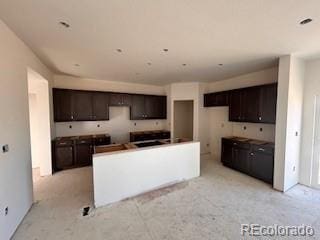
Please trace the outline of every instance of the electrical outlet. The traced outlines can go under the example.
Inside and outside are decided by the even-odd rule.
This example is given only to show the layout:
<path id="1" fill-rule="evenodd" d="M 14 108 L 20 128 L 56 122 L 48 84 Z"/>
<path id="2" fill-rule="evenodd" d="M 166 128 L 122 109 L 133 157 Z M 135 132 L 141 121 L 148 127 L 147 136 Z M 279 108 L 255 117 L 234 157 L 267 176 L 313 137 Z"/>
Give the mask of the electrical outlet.
<path id="1" fill-rule="evenodd" d="M 9 212 L 9 208 L 7 206 L 5 209 L 5 216 L 7 216 Z"/>
<path id="2" fill-rule="evenodd" d="M 295 172 L 296 168 L 297 167 L 293 166 L 293 172 Z"/>
<path id="3" fill-rule="evenodd" d="M 72 129 L 72 125 L 69 125 L 69 128 Z"/>
<path id="4" fill-rule="evenodd" d="M 300 135 L 299 134 L 296 130 L 295 135 L 296 136 Z"/>
<path id="5" fill-rule="evenodd" d="M 4 153 L 9 152 L 9 145 L 7 144 L 5 145 L 3 145 L 2 148 L 2 152 Z"/>

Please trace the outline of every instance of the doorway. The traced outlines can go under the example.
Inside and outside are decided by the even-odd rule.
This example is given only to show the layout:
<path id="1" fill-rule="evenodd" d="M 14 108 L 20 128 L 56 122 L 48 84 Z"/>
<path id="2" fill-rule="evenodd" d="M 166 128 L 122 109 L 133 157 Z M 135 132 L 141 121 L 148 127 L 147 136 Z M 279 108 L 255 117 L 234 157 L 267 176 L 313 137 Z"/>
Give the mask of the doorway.
<path id="1" fill-rule="evenodd" d="M 52 174 L 51 152 L 51 140 L 50 117 L 50 109 L 49 92 L 49 88 L 48 81 L 42 77 L 42 76 L 31 69 L 28 69 L 28 79 L 29 113 L 30 134 L 31 156 L 33 175 L 33 180 L 35 181 L 41 176 L 46 176 Z"/>
<path id="2" fill-rule="evenodd" d="M 174 127 L 173 131 L 174 135 L 174 138 L 186 138 L 192 140 L 193 140 L 193 129 L 194 109 L 194 104 L 193 100 L 180 100 L 178 101 L 174 101 Z"/>

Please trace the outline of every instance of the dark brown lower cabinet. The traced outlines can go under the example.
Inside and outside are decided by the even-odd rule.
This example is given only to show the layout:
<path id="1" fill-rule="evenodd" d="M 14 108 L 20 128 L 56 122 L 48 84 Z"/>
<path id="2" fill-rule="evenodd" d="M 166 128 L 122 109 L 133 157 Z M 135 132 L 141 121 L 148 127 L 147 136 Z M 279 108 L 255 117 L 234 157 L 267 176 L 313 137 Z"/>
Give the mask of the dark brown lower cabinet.
<path id="1" fill-rule="evenodd" d="M 93 147 L 91 139 L 87 139 L 89 140 L 80 140 L 76 141 L 75 150 L 75 166 L 79 167 L 92 165 L 92 161 Z"/>
<path id="2" fill-rule="evenodd" d="M 98 136 L 89 136 L 76 138 L 72 137 L 58 138 L 52 142 L 52 158 L 53 170 L 54 172 L 58 171 L 72 168 L 88 166 L 92 165 L 92 157 L 94 146 L 101 145 L 107 145 L 111 143 L 111 140 L 109 136 L 102 135 Z"/>
<path id="3" fill-rule="evenodd" d="M 231 168 L 244 173 L 273 185 L 274 156 L 274 148 L 271 144 L 261 145 L 251 144 L 250 141 L 244 142 L 238 141 L 228 138 L 222 138 L 222 147 L 221 160 L 224 165 Z"/>
<path id="4" fill-rule="evenodd" d="M 261 180 L 269 183 L 273 183 L 274 160 L 274 158 L 273 154 L 266 150 L 266 148 L 261 147 L 257 147 L 250 153 L 251 161 L 251 170 L 252 176 Z"/>
<path id="5" fill-rule="evenodd" d="M 170 135 L 170 131 L 163 130 L 159 130 L 157 131 L 144 131 L 134 132 L 130 132 L 130 142 L 134 142 L 151 140 L 162 139 L 169 139 L 171 134 Z"/>
<path id="6" fill-rule="evenodd" d="M 73 160 L 74 158 L 74 149 L 73 145 L 68 145 L 70 146 L 57 146 L 55 149 L 55 169 L 65 169 L 72 168 L 74 164 Z"/>

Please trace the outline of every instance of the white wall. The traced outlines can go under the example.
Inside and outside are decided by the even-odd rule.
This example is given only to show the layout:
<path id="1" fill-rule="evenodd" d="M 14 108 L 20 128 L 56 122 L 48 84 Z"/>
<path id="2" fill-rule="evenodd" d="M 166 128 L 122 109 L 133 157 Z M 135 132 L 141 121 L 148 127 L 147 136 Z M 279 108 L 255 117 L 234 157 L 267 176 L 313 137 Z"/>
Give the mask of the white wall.
<path id="1" fill-rule="evenodd" d="M 28 92 L 34 94 L 36 97 L 36 108 L 32 109 L 32 104 L 29 108 L 30 110 L 34 110 L 35 117 L 37 118 L 35 123 L 34 121 L 30 121 L 31 146 L 32 152 L 36 152 L 36 162 L 39 162 L 40 172 L 40 176 L 47 176 L 52 174 L 52 167 L 51 140 L 50 117 L 50 89 L 47 81 L 42 76 L 30 69 L 28 69 Z M 35 133 L 35 135 L 32 134 Z M 33 154 L 32 157 L 33 160 Z"/>
<path id="2" fill-rule="evenodd" d="M 68 136 L 92 134 L 103 133 L 110 133 L 112 142 L 120 143 L 129 142 L 129 132 L 145 130 L 155 130 L 168 129 L 166 120 L 130 120 L 129 111 L 129 107 L 110 107 L 110 121 L 84 122 L 75 122 L 55 123 L 55 132 L 56 136 Z M 161 95 L 166 95 L 165 88 L 166 87 L 149 85 L 137 84 L 90 79 L 77 78 L 61 75 L 56 75 L 54 78 L 54 87 L 63 88 L 85 90 L 110 91 L 132 93 L 150 94 Z"/>
<path id="3" fill-rule="evenodd" d="M 280 57 L 279 66 L 278 93 L 278 97 L 276 127 L 275 155 L 274 176 L 274 188 L 284 192 L 299 182 L 299 177 L 300 145 L 301 137 L 302 117 L 304 78 L 304 62 L 296 57 L 291 55 L 289 56 Z"/>
<path id="4" fill-rule="evenodd" d="M 0 239 L 4 240 L 9 239 L 29 209 L 33 201 L 32 186 L 31 152 L 30 147 L 29 117 L 28 104 L 28 89 L 27 68 L 30 67 L 50 81 L 53 78 L 51 73 L 22 41 L 0 20 L 0 53 L 0 77 L 1 81 L 0 96 L 0 106 L 1 110 L 0 119 L 0 145 L 9 144 L 9 153 L 0 153 Z M 4 217 L 4 208 L 9 206 L 9 214 Z"/>
<path id="5" fill-rule="evenodd" d="M 94 198 L 95 206 L 98 207 L 118 201 L 152 190 L 175 183 L 200 176 L 200 149 L 199 142 L 187 142 L 189 143 L 172 144 L 140 149 L 130 150 L 119 152 L 96 154 L 93 157 Z"/>
<path id="6" fill-rule="evenodd" d="M 221 137 L 236 136 L 245 137 L 267 141 L 274 142 L 275 136 L 275 125 L 271 124 L 243 123 L 229 122 L 228 115 L 229 111 L 229 107 L 209 107 L 204 115 L 207 120 L 208 118 L 208 128 L 203 128 L 207 132 L 209 132 L 209 136 L 210 150 L 211 154 L 215 160 L 220 160 L 221 154 Z M 209 83 L 206 89 L 206 92 L 215 92 L 247 87 L 277 82 L 278 76 L 278 68 L 273 68 L 252 73 L 217 82 Z"/>
<path id="7" fill-rule="evenodd" d="M 193 140 L 200 141 L 201 149 L 202 154 L 209 152 L 207 144 L 208 144 L 207 139 L 206 131 L 205 130 L 208 126 L 205 119 L 206 115 L 205 114 L 206 110 L 203 106 L 203 94 L 206 88 L 206 84 L 199 83 L 193 82 L 186 83 L 174 83 L 166 87 L 167 94 L 168 98 L 168 116 L 169 122 L 168 124 L 174 136 L 174 124 L 173 126 L 174 118 L 174 101 L 181 100 L 193 100 L 194 104 L 193 130 Z"/>
<path id="8" fill-rule="evenodd" d="M 109 133 L 111 137 L 111 141 L 115 143 L 125 143 L 130 141 L 129 132 L 133 131 L 152 130 L 159 130 L 166 129 L 166 120 L 138 120 L 134 121 L 129 119 L 130 115 L 129 107 L 110 107 L 109 116 L 110 120 L 108 121 L 69 122 L 65 123 L 56 123 L 56 136 L 73 136 L 90 134 Z M 72 126 L 72 128 L 68 127 Z"/>
<path id="9" fill-rule="evenodd" d="M 30 142 L 31 148 L 32 164 L 32 168 L 39 168 L 40 166 L 40 159 L 38 149 L 39 151 L 39 147 L 37 142 L 38 138 L 38 127 L 37 129 L 38 123 L 38 113 L 37 98 L 36 94 L 29 94 L 29 108 L 30 128 Z"/>
<path id="10" fill-rule="evenodd" d="M 304 93 L 303 116 L 303 125 L 302 130 L 303 130 L 301 146 L 301 150 L 300 175 L 300 183 L 311 186 L 312 182 L 312 168 L 317 167 L 316 161 L 319 161 L 318 155 L 313 153 L 319 152 L 319 149 L 314 149 L 314 143 L 318 143 L 319 133 L 316 133 L 315 130 L 319 129 L 319 122 L 316 122 L 316 111 L 316 98 L 320 100 L 320 60 L 318 59 L 316 60 L 311 60 L 306 62 L 305 69 L 305 80 Z"/>

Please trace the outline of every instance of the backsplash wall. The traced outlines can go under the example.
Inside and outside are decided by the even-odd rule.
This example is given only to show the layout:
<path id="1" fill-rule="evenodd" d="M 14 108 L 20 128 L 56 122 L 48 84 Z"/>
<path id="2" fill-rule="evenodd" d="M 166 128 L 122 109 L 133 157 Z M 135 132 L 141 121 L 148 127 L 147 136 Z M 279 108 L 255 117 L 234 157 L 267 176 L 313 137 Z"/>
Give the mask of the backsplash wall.
<path id="1" fill-rule="evenodd" d="M 57 137 L 66 136 L 89 135 L 91 134 L 108 133 L 110 134 L 112 143 L 124 143 L 129 142 L 129 132 L 133 131 L 152 130 L 159 130 L 166 129 L 167 125 L 167 120 L 129 120 L 129 107 L 110 107 L 109 113 L 110 121 L 97 121 L 75 122 L 55 123 L 55 129 Z M 69 127 L 72 126 L 72 128 Z"/>
<path id="2" fill-rule="evenodd" d="M 228 118 L 229 111 L 229 107 L 216 107 L 212 108 L 209 108 L 208 112 L 209 116 L 210 148 L 212 156 L 217 160 L 220 160 L 221 154 L 221 138 L 223 137 L 234 136 L 243 137 L 261 140 L 265 141 L 274 142 L 275 140 L 275 125 L 273 124 L 246 123 L 230 122 Z"/>

